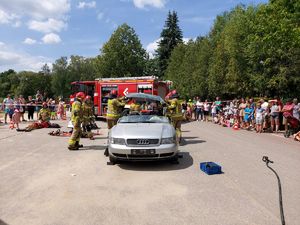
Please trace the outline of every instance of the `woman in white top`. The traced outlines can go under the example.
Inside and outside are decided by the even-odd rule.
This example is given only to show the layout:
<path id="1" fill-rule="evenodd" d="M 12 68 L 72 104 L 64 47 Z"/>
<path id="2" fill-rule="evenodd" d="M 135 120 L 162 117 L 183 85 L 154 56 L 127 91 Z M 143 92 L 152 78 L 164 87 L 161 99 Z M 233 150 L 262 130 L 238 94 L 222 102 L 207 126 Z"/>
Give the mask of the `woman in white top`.
<path id="1" fill-rule="evenodd" d="M 210 105 L 206 99 L 203 106 L 204 110 L 204 121 L 208 121 L 208 118 L 210 109 Z"/>

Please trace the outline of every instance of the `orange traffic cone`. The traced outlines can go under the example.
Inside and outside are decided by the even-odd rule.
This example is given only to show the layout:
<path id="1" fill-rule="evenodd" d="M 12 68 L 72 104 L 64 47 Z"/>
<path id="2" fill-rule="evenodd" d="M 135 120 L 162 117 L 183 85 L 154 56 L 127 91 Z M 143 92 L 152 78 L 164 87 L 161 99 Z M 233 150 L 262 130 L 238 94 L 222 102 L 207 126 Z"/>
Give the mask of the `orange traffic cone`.
<path id="1" fill-rule="evenodd" d="M 239 124 L 237 123 L 236 122 L 233 126 L 233 130 L 239 130 Z"/>

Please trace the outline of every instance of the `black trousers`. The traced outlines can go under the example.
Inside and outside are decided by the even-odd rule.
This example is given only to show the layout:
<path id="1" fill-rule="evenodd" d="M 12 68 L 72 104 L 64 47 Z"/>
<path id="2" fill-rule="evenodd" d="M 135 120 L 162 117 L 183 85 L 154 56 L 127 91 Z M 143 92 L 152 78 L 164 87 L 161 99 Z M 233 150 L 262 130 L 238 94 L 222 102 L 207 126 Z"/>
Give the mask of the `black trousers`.
<path id="1" fill-rule="evenodd" d="M 28 120 L 32 119 L 33 121 L 34 109 L 35 108 L 31 109 L 29 108 L 28 111 Z"/>

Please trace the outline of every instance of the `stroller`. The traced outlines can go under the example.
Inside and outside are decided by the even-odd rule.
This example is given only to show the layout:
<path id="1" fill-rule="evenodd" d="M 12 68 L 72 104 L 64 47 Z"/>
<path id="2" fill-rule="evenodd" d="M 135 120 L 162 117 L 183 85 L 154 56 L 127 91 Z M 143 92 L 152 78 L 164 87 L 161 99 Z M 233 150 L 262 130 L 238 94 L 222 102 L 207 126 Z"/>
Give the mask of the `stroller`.
<path id="1" fill-rule="evenodd" d="M 293 117 L 292 108 L 293 110 L 293 105 L 285 105 L 283 109 L 285 112 L 284 111 L 283 115 L 286 119 L 287 125 L 288 126 L 286 132 L 285 130 L 284 137 L 286 137 L 287 138 L 296 133 L 300 130 L 300 122 L 297 118 Z"/>

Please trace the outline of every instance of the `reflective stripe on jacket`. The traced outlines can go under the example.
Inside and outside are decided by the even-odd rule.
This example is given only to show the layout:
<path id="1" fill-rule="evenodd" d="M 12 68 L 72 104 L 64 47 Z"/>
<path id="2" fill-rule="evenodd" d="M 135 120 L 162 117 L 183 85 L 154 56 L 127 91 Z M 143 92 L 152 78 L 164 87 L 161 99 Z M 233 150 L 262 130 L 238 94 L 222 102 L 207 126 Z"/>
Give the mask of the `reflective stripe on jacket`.
<path id="1" fill-rule="evenodd" d="M 110 99 L 109 101 L 108 99 L 108 104 L 107 117 L 110 118 L 116 119 L 120 117 L 121 115 L 121 108 L 125 106 L 125 103 L 120 102 L 118 99 Z"/>

